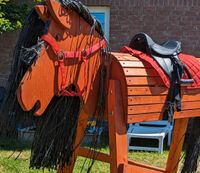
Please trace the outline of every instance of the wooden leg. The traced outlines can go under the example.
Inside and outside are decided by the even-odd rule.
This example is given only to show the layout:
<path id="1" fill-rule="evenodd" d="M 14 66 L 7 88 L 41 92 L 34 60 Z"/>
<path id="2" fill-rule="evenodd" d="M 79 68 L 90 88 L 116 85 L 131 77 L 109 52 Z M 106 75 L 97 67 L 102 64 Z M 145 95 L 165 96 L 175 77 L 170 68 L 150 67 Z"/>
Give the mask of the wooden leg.
<path id="1" fill-rule="evenodd" d="M 71 164 L 69 166 L 65 166 L 61 171 L 61 169 L 57 172 L 60 173 L 73 173 L 73 171 L 75 164 L 78 154 L 78 152 L 80 148 L 80 144 L 84 136 L 85 129 L 87 126 L 88 119 L 88 115 L 83 111 L 81 111 L 81 114 L 80 112 L 78 123 L 76 136 L 75 143 L 75 150 L 72 157 Z"/>
<path id="2" fill-rule="evenodd" d="M 108 113 L 109 133 L 109 139 L 110 155 L 111 159 L 110 170 L 111 173 L 122 173 L 123 169 L 123 165 L 128 163 L 128 155 L 127 148 L 128 150 L 127 139 L 127 134 L 125 118 L 123 111 L 120 85 L 119 81 L 112 80 L 111 79 L 109 88 L 108 105 Z"/>
<path id="3" fill-rule="evenodd" d="M 182 149 L 183 144 L 185 137 L 185 133 L 187 129 L 188 121 L 190 119 L 186 118 L 184 119 L 179 119 L 175 120 L 175 124 L 174 129 L 172 140 L 169 154 L 166 169 L 166 173 L 176 173 L 178 168 L 179 161 Z"/>

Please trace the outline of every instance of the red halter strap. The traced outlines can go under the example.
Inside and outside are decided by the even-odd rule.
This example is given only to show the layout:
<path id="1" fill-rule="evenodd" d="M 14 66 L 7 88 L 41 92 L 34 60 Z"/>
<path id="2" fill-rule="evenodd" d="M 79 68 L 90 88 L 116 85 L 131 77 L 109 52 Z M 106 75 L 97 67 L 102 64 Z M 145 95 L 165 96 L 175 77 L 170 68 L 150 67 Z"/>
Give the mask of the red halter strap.
<path id="1" fill-rule="evenodd" d="M 45 41 L 52 49 L 57 56 L 58 58 L 59 64 L 61 71 L 61 79 L 62 77 L 61 85 L 61 89 L 58 94 L 58 95 L 63 96 L 82 96 L 82 95 L 87 88 L 87 79 L 86 70 L 87 72 L 86 65 L 87 57 L 93 53 L 97 51 L 103 47 L 106 43 L 106 42 L 104 39 L 99 42 L 91 47 L 85 50 L 85 49 L 81 51 L 63 51 L 57 44 L 55 40 L 51 35 L 47 34 L 41 36 L 41 40 Z M 80 91 L 77 93 L 71 90 L 72 89 L 67 90 L 65 89 L 66 79 L 66 74 L 64 62 L 64 59 L 68 59 L 69 58 L 80 58 L 83 60 L 84 64 L 84 88 Z"/>

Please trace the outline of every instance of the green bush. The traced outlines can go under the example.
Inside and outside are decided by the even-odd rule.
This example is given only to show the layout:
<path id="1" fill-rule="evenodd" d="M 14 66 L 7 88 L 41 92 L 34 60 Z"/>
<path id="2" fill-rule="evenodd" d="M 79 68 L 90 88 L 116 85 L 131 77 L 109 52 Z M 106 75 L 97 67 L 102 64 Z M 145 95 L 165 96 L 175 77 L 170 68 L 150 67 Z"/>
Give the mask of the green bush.
<path id="1" fill-rule="evenodd" d="M 16 4 L 18 3 L 13 2 L 13 0 L 0 0 L 0 33 L 8 31 L 11 31 L 19 29 L 22 27 L 23 22 L 31 9 L 35 2 L 41 2 L 41 0 L 39 0 L 33 1 L 33 3 L 28 5 L 28 4 L 25 0 L 24 3 Z"/>

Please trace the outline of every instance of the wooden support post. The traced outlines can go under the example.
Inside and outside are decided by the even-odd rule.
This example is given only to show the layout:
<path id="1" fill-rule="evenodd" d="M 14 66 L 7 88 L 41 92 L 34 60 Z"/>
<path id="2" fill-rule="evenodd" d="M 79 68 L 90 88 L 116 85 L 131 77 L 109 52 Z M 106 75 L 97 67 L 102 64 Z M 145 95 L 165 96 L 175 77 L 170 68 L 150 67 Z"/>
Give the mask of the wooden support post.
<path id="1" fill-rule="evenodd" d="M 113 173 L 122 173 L 124 164 L 128 164 L 128 155 L 127 148 L 128 150 L 127 141 L 127 134 L 125 118 L 124 111 L 123 113 L 121 90 L 120 82 L 115 80 L 110 80 L 109 86 L 108 105 L 108 114 L 109 134 L 109 144 L 111 161 L 110 168 L 110 172 Z"/>
<path id="2" fill-rule="evenodd" d="M 60 173 L 73 173 L 73 171 L 75 164 L 78 154 L 80 148 L 80 144 L 84 136 L 85 129 L 87 126 L 88 119 L 88 115 L 82 110 L 79 116 L 79 120 L 78 121 L 76 137 L 75 142 L 75 151 L 74 151 L 70 165 L 65 166 L 61 171 L 61 169 L 57 172 Z"/>
<path id="3" fill-rule="evenodd" d="M 95 156 L 95 160 L 101 161 L 102 162 L 109 163 L 112 161 L 110 161 L 111 159 L 109 154 L 104 153 L 96 151 L 92 151 L 92 152 Z M 80 148 L 78 154 L 79 156 L 86 157 L 92 159 L 94 159 L 93 155 L 89 154 L 91 153 L 91 150 L 86 148 Z"/>
<path id="4" fill-rule="evenodd" d="M 185 135 L 187 128 L 189 118 L 185 118 L 183 119 L 179 119 L 175 120 L 175 124 L 174 129 L 172 140 L 169 154 L 166 169 L 166 173 L 176 173 L 178 168 L 179 161 L 182 149 L 183 143 L 184 143 Z"/>
<path id="5" fill-rule="evenodd" d="M 165 173 L 165 169 L 160 168 L 144 164 L 140 163 L 130 160 L 129 160 L 127 165 L 124 165 L 124 167 L 123 171 L 127 173 Z"/>

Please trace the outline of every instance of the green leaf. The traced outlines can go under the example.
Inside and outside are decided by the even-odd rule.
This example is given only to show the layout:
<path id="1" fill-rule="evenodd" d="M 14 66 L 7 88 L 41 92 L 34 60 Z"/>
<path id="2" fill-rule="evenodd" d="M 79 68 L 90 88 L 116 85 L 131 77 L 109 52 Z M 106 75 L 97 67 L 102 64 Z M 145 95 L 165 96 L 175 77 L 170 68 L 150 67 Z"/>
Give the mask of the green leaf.
<path id="1" fill-rule="evenodd" d="M 17 5 L 13 1 L 7 0 L 0 0 L 0 32 L 4 32 L 9 31 L 20 29 L 22 26 L 23 21 L 25 20 L 28 15 L 28 14 L 33 6 L 34 6 L 36 2 L 41 2 L 44 0 L 36 0 L 31 4 L 25 1 L 24 2 L 23 4 Z"/>

